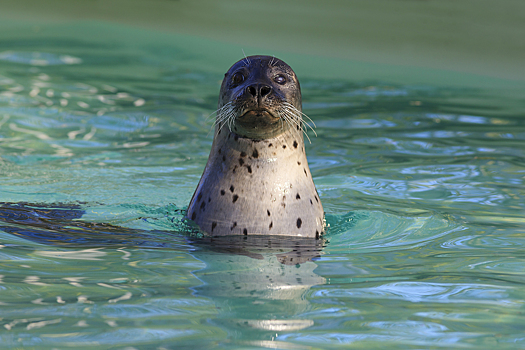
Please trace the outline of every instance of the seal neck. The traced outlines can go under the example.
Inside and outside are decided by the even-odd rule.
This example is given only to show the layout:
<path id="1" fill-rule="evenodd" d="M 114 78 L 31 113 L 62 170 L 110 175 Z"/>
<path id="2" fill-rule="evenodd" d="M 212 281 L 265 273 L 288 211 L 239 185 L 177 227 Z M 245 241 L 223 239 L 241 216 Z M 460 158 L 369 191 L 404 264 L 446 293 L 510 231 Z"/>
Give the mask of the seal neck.
<path id="1" fill-rule="evenodd" d="M 305 157 L 305 152 L 303 136 L 301 131 L 295 132 L 289 129 L 289 132 L 283 133 L 273 138 L 258 140 L 241 136 L 233 132 L 222 132 L 215 137 L 212 148 L 212 152 L 216 152 L 227 157 L 225 151 L 234 153 L 233 156 L 246 156 L 253 159 L 268 160 L 279 158 L 284 158 L 297 152 L 302 153 Z"/>

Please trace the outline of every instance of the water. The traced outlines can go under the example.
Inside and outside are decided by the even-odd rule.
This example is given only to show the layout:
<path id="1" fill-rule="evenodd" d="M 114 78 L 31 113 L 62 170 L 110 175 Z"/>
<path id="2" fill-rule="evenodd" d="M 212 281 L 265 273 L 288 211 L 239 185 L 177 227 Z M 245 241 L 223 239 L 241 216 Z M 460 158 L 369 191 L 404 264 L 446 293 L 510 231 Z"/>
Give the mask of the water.
<path id="1" fill-rule="evenodd" d="M 317 135 L 306 145 L 310 167 L 326 212 L 329 229 L 322 242 L 277 240 L 215 241 L 203 240 L 181 219 L 206 162 L 212 140 L 207 116 L 215 109 L 221 76 L 241 54 L 225 44 L 107 24 L 40 25 L 37 31 L 27 23 L 3 24 L 19 30 L 2 38 L 0 57 L 0 200 L 4 203 L 0 211 L 0 342 L 3 348 L 46 349 L 197 349 L 306 349 L 352 348 L 383 349 L 462 348 L 525 348 L 524 281 L 525 144 L 524 91 L 518 82 L 487 78 L 488 84 L 473 84 L 468 76 L 446 71 L 433 83 L 417 83 L 418 77 L 440 75 L 420 67 L 406 84 L 387 78 L 359 79 L 343 74 L 337 79 L 307 73 L 316 59 L 297 55 L 279 56 L 297 70 L 303 89 L 304 111 L 317 123 Z M 338 61 L 349 72 L 362 70 L 363 63 Z M 455 84 L 446 85 L 448 73 Z M 388 67 L 377 65 L 378 71 L 388 71 Z"/>

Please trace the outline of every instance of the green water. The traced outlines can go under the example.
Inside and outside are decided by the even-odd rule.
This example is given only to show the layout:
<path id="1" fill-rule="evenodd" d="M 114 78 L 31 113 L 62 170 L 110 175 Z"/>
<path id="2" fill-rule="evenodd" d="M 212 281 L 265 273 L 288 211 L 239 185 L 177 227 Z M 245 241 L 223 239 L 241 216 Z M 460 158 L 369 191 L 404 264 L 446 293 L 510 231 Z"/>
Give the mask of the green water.
<path id="1" fill-rule="evenodd" d="M 303 110 L 315 121 L 317 136 L 306 147 L 312 173 L 326 212 L 328 229 L 321 247 L 302 242 L 240 245 L 215 244 L 194 238 L 194 230 L 180 220 L 205 166 L 212 140 L 210 115 L 215 109 L 222 74 L 243 54 L 220 42 L 100 23 L 86 23 L 32 26 L 21 22 L 3 25 L 15 29 L 2 35 L 0 55 L 0 201 L 6 203 L 0 211 L 0 343 L 2 348 L 39 349 L 263 349 L 328 349 L 525 348 L 525 254 L 525 130 L 523 86 L 520 82 L 419 68 L 405 70 L 405 83 L 391 80 L 388 73 L 399 68 L 294 54 L 278 56 L 295 68 L 303 87 Z M 334 68 L 331 75 L 312 73 L 319 64 Z M 356 78 L 367 71 L 376 71 L 374 79 Z"/>

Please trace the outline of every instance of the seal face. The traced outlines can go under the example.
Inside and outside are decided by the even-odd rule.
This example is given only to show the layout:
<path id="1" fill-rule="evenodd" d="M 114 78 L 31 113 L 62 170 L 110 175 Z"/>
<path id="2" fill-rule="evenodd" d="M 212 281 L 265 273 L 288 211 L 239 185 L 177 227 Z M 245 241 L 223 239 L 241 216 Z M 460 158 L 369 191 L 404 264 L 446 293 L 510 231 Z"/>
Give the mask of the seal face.
<path id="1" fill-rule="evenodd" d="M 299 82 L 293 70 L 281 60 L 268 56 L 251 56 L 235 63 L 226 73 L 221 86 L 215 128 L 215 137 L 206 167 L 188 208 L 186 217 L 194 221 L 204 231 L 212 236 L 235 235 L 281 235 L 319 238 L 324 230 L 324 212 L 309 170 L 304 147 L 303 130 L 306 125 L 302 118 L 301 95 Z"/>

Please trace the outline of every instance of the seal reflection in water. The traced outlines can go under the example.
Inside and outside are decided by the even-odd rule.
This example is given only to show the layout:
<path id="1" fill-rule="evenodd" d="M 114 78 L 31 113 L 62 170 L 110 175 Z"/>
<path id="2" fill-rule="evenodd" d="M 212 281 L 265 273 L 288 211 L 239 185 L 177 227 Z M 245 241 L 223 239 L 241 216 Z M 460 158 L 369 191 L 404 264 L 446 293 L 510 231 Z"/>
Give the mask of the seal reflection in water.
<path id="1" fill-rule="evenodd" d="M 221 88 L 215 125 L 215 135 L 209 158 L 202 176 L 185 215 L 211 236 L 240 235 L 279 235 L 318 238 L 324 231 L 324 212 L 310 173 L 305 152 L 303 136 L 307 124 L 303 120 L 300 85 L 294 72 L 284 61 L 268 56 L 250 56 L 234 64 L 225 75 Z"/>

